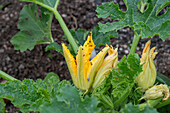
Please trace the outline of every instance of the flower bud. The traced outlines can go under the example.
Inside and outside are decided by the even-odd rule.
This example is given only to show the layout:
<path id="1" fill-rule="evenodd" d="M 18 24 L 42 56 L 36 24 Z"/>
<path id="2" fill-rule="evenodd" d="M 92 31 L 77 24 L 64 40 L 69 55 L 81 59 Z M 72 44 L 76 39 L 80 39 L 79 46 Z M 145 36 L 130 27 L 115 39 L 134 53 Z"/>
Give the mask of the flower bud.
<path id="1" fill-rule="evenodd" d="M 158 52 L 154 52 L 155 48 L 155 47 L 151 49 L 150 48 L 151 41 L 149 40 L 146 44 L 142 54 L 142 56 L 140 60 L 140 63 L 143 64 L 143 72 L 142 72 L 137 76 L 136 81 L 138 85 L 138 86 L 142 88 L 142 90 L 145 90 L 149 88 L 150 87 L 152 87 L 155 82 L 156 78 L 156 68 L 154 64 L 154 61 L 153 61 L 157 53 Z"/>
<path id="2" fill-rule="evenodd" d="M 161 85 L 154 86 L 151 88 L 147 90 L 146 89 L 145 95 L 140 99 L 145 99 L 149 100 L 156 99 L 161 97 L 165 97 L 161 100 L 168 100 L 169 96 L 169 87 L 168 89 L 167 85 L 159 84 Z"/>

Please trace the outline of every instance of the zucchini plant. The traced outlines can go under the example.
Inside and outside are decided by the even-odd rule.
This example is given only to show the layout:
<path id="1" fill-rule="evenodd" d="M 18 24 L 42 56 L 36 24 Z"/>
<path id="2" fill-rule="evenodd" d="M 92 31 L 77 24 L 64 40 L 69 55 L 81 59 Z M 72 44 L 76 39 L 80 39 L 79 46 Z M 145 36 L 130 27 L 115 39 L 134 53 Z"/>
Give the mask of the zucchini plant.
<path id="1" fill-rule="evenodd" d="M 24 51 L 33 49 L 36 44 L 47 44 L 46 50 L 55 50 L 63 55 L 64 55 L 70 74 L 72 78 L 73 84 L 66 80 L 60 81 L 58 75 L 52 72 L 48 74 L 44 80 L 38 79 L 34 81 L 31 79 L 25 79 L 22 81 L 16 79 L 4 72 L 0 70 L 0 77 L 1 77 L 9 82 L 0 84 L 0 111 L 5 113 L 5 103 L 3 99 L 9 99 L 14 106 L 18 107 L 20 111 L 25 113 L 35 111 L 33 112 L 48 113 L 112 113 L 116 112 L 125 113 L 129 113 L 133 112 L 138 113 L 157 113 L 158 111 L 165 112 L 170 104 L 169 91 L 170 79 L 159 73 L 158 74 L 154 63 L 154 59 L 158 52 L 154 52 L 155 48 L 156 47 L 150 48 L 151 41 L 148 41 L 145 45 L 141 58 L 135 52 L 138 43 L 140 38 L 148 38 L 157 35 L 164 41 L 170 34 L 170 19 L 169 8 L 166 7 L 166 12 L 158 17 L 158 13 L 170 3 L 168 0 L 124 0 L 127 10 L 124 12 L 119 9 L 119 5 L 112 2 L 107 2 L 97 6 L 96 12 L 98 18 L 110 18 L 117 21 L 110 23 L 109 21 L 105 24 L 100 23 L 90 31 L 79 29 L 77 31 L 68 29 L 57 9 L 60 0 L 20 0 L 22 1 L 35 3 L 33 4 L 24 6 L 20 14 L 18 26 L 19 31 L 11 40 L 11 42 L 14 46 L 16 50 Z M 108 45 L 110 42 L 110 38 L 117 37 L 118 35 L 117 31 L 127 26 L 131 28 L 134 32 L 133 42 L 129 54 L 118 61 L 118 55 L 117 48 Z M 69 41 L 69 45 L 62 43 L 61 45 L 54 41 L 51 31 L 51 25 L 54 15 L 56 20 L 57 19 L 65 35 L 62 37 Z M 102 45 L 106 45 L 97 55 L 93 54 L 94 50 Z M 40 15 L 38 11 L 38 4 L 40 7 Z"/>

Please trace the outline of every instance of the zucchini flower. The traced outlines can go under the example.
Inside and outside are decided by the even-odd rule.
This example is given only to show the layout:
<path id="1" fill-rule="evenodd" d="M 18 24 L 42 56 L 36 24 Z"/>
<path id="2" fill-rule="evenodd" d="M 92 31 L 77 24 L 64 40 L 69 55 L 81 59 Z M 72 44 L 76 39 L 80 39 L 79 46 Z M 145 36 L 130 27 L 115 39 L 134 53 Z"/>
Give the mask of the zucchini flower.
<path id="1" fill-rule="evenodd" d="M 114 66 L 114 68 L 117 68 L 118 60 L 118 56 L 117 49 L 116 47 L 115 51 L 111 45 L 110 50 L 108 50 L 108 55 L 104 60 L 102 64 L 97 72 L 97 73 L 95 77 L 94 82 L 92 88 L 93 86 L 93 89 L 97 87 L 105 78 L 105 76 L 107 76 Z M 108 47 L 107 44 L 106 47 Z"/>
<path id="2" fill-rule="evenodd" d="M 106 45 L 94 58 L 90 60 L 91 53 L 94 49 L 95 45 L 92 39 L 92 33 L 90 33 L 90 34 L 87 39 L 87 40 L 84 44 L 84 45 L 79 47 L 77 57 L 76 55 L 76 59 L 73 57 L 69 50 L 65 45 L 66 44 L 62 43 L 63 51 L 66 62 L 71 75 L 73 81 L 76 87 L 82 90 L 84 90 L 88 91 L 92 86 L 94 88 L 99 85 L 98 84 L 102 82 L 112 68 L 117 66 L 118 59 L 117 54 L 117 49 L 113 50 L 113 48 Z M 108 51 L 109 55 L 105 58 L 105 56 Z"/>
<path id="3" fill-rule="evenodd" d="M 155 48 L 154 46 L 151 50 L 150 47 L 151 41 L 149 40 L 145 45 L 145 47 L 143 51 L 142 56 L 140 60 L 140 63 L 143 64 L 144 64 L 142 70 L 143 68 L 143 72 L 142 72 L 137 76 L 136 81 L 138 85 L 138 86 L 142 88 L 142 90 L 145 90 L 152 86 L 153 86 L 154 82 L 155 84 L 156 76 L 156 68 L 154 64 L 154 61 L 153 61 L 157 53 L 158 52 L 154 52 Z"/>
<path id="4" fill-rule="evenodd" d="M 168 100 L 169 96 L 169 87 L 168 89 L 167 85 L 159 84 L 161 85 L 154 86 L 147 90 L 146 89 L 145 95 L 140 99 L 145 99 L 149 100 L 156 99 L 161 97 L 165 97 L 161 100 L 167 101 L 165 100 Z"/>

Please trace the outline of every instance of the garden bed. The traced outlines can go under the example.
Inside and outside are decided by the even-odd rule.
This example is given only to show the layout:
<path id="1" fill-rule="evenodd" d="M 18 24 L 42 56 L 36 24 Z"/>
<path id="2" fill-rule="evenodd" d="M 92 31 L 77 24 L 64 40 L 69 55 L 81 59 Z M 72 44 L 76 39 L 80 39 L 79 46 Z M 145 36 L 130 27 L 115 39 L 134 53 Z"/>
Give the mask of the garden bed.
<path id="1" fill-rule="evenodd" d="M 45 49 L 46 45 L 37 45 L 31 52 L 28 50 L 24 52 L 16 51 L 13 46 L 10 42 L 11 38 L 18 32 L 17 25 L 19 17 L 19 14 L 24 5 L 29 3 L 17 1 L 19 0 L 1 0 L 0 5 L 4 6 L 0 11 L 0 66 L 0 70 L 5 72 L 22 81 L 25 78 L 30 78 L 35 80 L 38 78 L 44 79 L 48 72 L 53 72 L 59 75 L 61 80 L 65 79 L 69 80 L 71 78 L 64 58 L 61 54 L 51 50 L 46 52 Z M 112 0 L 73 0 L 75 1 L 67 0 L 61 0 L 58 9 L 60 14 L 61 14 L 69 29 L 75 29 L 79 28 L 89 30 L 96 26 L 99 21 L 103 22 L 110 21 L 110 18 L 104 19 L 97 19 L 95 10 L 97 5 L 103 2 Z M 151 47 L 156 46 L 156 51 L 159 53 L 156 58 L 155 63 L 158 71 L 164 74 L 169 77 L 170 77 L 170 37 L 163 42 L 158 36 L 151 39 L 152 43 Z M 130 49 L 129 48 L 128 43 L 132 43 L 133 33 L 130 28 L 126 28 L 119 30 L 119 37 L 111 39 L 112 45 L 114 47 L 118 47 L 118 53 L 120 59 L 123 55 L 127 55 Z M 61 42 L 66 42 L 62 37 L 64 33 L 63 32 L 58 23 L 54 18 L 52 25 L 52 30 L 53 36 L 55 41 L 61 44 Z M 142 39 L 139 43 L 136 51 L 140 56 L 144 46 L 148 39 Z M 17 112 L 13 106 L 9 103 L 6 107 L 6 113 L 12 113 Z M 127 10 L 122 1 L 118 1 L 119 4 L 122 10 Z M 3 79 L 0 80 L 3 82 Z"/>

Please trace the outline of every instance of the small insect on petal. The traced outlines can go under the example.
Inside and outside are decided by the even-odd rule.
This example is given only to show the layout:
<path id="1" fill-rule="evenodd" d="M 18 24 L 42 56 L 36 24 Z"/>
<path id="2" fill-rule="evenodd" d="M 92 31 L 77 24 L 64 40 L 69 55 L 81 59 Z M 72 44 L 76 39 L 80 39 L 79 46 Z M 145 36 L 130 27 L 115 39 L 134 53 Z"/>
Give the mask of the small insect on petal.
<path id="1" fill-rule="evenodd" d="M 86 79 L 89 81 L 89 78 Z"/>

